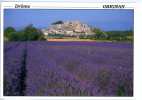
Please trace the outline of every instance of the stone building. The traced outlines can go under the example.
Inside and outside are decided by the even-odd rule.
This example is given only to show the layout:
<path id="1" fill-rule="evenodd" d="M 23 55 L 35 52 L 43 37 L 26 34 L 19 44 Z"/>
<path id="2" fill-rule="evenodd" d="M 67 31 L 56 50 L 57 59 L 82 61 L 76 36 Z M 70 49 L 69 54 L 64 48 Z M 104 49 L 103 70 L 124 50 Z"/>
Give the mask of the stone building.
<path id="1" fill-rule="evenodd" d="M 56 24 L 49 26 L 49 28 L 48 29 L 44 29 L 43 31 L 44 35 L 53 34 L 62 34 L 67 36 L 71 36 L 86 35 L 90 35 L 94 34 L 92 31 L 91 27 L 89 27 L 89 25 L 82 23 L 79 21 L 67 21 L 61 24 Z"/>

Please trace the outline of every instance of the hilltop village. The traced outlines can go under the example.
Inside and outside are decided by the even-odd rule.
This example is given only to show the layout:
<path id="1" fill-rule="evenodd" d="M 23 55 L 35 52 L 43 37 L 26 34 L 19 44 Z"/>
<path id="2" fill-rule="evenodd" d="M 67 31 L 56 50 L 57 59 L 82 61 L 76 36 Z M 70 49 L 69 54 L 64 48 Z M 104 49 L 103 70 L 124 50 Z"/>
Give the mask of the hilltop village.
<path id="1" fill-rule="evenodd" d="M 63 21 L 60 21 L 56 22 L 51 25 L 46 29 L 44 29 L 42 30 L 43 34 L 47 36 L 50 35 L 59 35 L 70 36 L 70 37 L 74 36 L 74 37 L 82 35 L 84 36 L 93 35 L 95 34 L 92 30 L 90 26 L 86 24 L 82 23 L 79 21 L 69 21 L 61 22 Z"/>

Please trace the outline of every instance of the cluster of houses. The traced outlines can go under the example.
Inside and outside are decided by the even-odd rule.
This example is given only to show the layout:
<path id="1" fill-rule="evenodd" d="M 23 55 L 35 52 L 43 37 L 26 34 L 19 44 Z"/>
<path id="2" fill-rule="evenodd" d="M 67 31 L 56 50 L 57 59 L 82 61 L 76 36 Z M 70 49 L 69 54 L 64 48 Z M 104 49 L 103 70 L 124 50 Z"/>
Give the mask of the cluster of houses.
<path id="1" fill-rule="evenodd" d="M 54 24 L 48 27 L 50 28 L 46 29 L 43 29 L 42 31 L 44 35 L 48 36 L 50 34 L 55 34 L 53 35 L 59 34 L 67 36 L 73 36 L 86 35 L 90 35 L 94 34 L 92 31 L 91 27 L 89 27 L 89 25 L 81 23 L 80 21 L 66 21 L 66 22 L 55 24 Z"/>

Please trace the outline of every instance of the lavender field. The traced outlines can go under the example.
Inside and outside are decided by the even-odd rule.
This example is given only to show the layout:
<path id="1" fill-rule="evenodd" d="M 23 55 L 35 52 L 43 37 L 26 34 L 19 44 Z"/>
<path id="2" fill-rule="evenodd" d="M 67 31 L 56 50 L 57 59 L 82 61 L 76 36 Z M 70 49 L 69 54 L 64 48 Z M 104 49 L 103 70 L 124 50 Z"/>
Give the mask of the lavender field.
<path id="1" fill-rule="evenodd" d="M 7 96 L 133 96 L 133 43 L 120 43 L 98 42 L 47 42 L 43 41 L 39 42 L 5 42 L 4 45 L 4 95 Z"/>

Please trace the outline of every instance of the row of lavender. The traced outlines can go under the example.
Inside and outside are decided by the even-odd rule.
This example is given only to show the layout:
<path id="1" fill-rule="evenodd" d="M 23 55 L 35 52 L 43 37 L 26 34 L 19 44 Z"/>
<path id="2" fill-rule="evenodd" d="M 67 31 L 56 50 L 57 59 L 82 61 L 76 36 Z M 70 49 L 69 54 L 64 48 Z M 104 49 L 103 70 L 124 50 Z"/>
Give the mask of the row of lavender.
<path id="1" fill-rule="evenodd" d="M 24 42 L 20 45 L 13 49 L 13 51 L 18 52 L 18 56 L 10 56 L 13 57 L 18 58 L 19 62 L 14 62 L 10 61 L 14 58 L 7 60 L 9 56 L 10 58 L 9 52 L 12 52 L 12 47 L 10 51 L 5 52 L 5 62 L 10 64 L 3 67 L 8 68 L 4 70 L 8 73 L 4 76 L 9 76 L 9 72 L 11 71 L 10 66 L 13 64 L 15 64 L 12 68 L 18 69 L 19 68 L 16 64 L 21 62 L 19 57 L 23 57 L 23 51 L 22 47 L 26 48 L 26 57 L 25 61 L 26 71 L 25 69 L 26 77 L 25 84 L 24 95 L 35 96 L 115 96 L 119 95 L 132 96 L 133 94 L 133 48 L 131 44 L 115 43 L 82 43 L 84 42 L 70 43 L 40 42 L 27 42 L 27 48 Z M 9 84 L 13 84 L 12 81 L 16 78 L 10 77 L 5 79 L 10 81 Z M 17 79 L 18 73 L 14 73 L 18 71 L 14 69 L 10 75 L 16 75 Z M 7 92 L 9 87 L 7 84 L 5 88 Z M 19 83 L 13 83 L 17 85 Z M 20 93 L 16 95 L 21 95 Z M 15 88 L 14 86 L 11 88 Z"/>
<path id="2" fill-rule="evenodd" d="M 24 57 L 25 45 L 27 44 L 23 43 L 21 44 L 17 42 L 13 43 L 5 43 L 4 46 L 4 95 L 11 96 L 24 95 L 23 92 L 23 85 L 22 87 L 23 81 L 22 81 L 23 79 L 23 74 L 22 70 L 25 66 L 23 64 L 25 59 Z"/>

